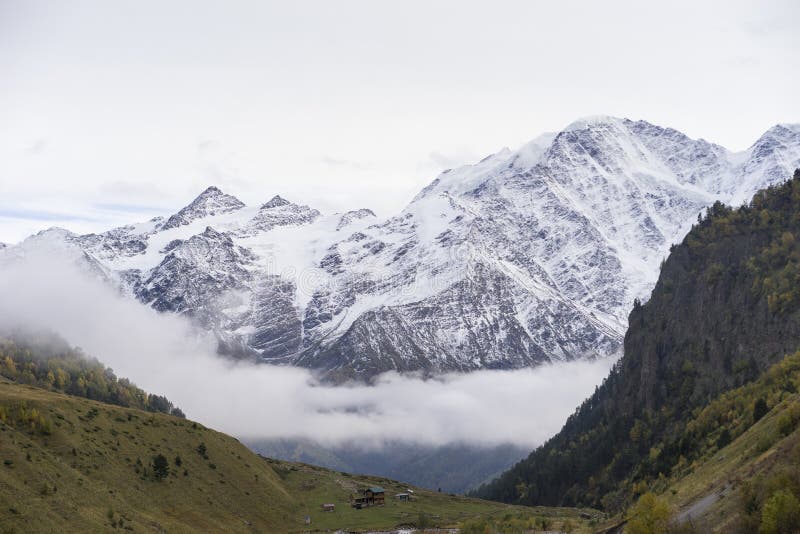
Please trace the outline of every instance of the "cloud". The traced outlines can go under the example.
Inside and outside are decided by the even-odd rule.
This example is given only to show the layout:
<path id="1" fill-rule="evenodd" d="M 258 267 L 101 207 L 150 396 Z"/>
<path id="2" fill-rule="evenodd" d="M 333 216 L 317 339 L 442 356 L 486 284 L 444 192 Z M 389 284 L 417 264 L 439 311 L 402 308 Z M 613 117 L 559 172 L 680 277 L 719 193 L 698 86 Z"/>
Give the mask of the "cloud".
<path id="1" fill-rule="evenodd" d="M 371 166 L 357 161 L 336 158 L 325 155 L 320 158 L 320 161 L 324 164 L 330 167 L 335 167 L 351 169 L 356 170 L 367 170 L 371 168 Z"/>
<path id="2" fill-rule="evenodd" d="M 0 205 L 0 218 L 18 219 L 40 221 L 96 221 L 96 218 L 88 217 L 83 215 L 79 215 L 34 209 L 14 208 L 5 208 Z"/>
<path id="3" fill-rule="evenodd" d="M 133 198 L 138 203 L 150 204 L 153 200 L 157 199 L 159 204 L 164 201 L 164 198 L 169 196 L 167 191 L 161 188 L 156 182 L 156 180 L 106 180 L 98 186 L 97 191 L 101 195 L 95 195 L 107 199 L 124 200 L 129 203 Z"/>
<path id="4" fill-rule="evenodd" d="M 211 184 L 224 188 L 232 187 L 239 189 L 253 189 L 258 181 L 246 175 L 242 168 L 241 156 L 238 151 L 227 149 L 219 139 L 202 139 L 196 143 L 197 155 L 197 176 L 190 180 L 191 185 L 188 190 L 189 192 L 199 191 Z"/>
<path id="5" fill-rule="evenodd" d="M 40 138 L 35 140 L 29 145 L 25 149 L 25 151 L 31 154 L 35 155 L 42 154 L 46 150 L 48 145 L 47 140 L 43 139 L 44 138 Z"/>
<path id="6" fill-rule="evenodd" d="M 215 139 L 202 139 L 196 143 L 196 146 L 198 153 L 203 153 L 214 150 L 220 147 L 220 142 Z"/>
<path id="7" fill-rule="evenodd" d="M 229 362 L 216 356 L 214 339 L 194 329 L 184 317 L 159 313 L 112 290 L 108 285 L 70 266 L 81 259 L 77 253 L 71 260 L 56 259 L 31 247 L 24 262 L 8 259 L 12 254 L 0 252 L 0 325 L 53 330 L 148 391 L 166 395 L 192 418 L 206 425 L 243 438 L 307 438 L 330 446 L 349 442 L 374 443 L 401 441 L 432 445 L 462 443 L 485 446 L 509 443 L 531 448 L 555 433 L 574 409 L 607 374 L 613 360 L 558 364 L 517 371 L 484 371 L 467 374 L 449 374 L 429 380 L 389 373 L 382 375 L 374 386 L 355 384 L 335 387 L 321 384 L 305 369 Z"/>
<path id="8" fill-rule="evenodd" d="M 420 168 L 426 168 L 435 169 L 437 172 L 445 169 L 449 169 L 476 162 L 481 159 L 472 151 L 463 147 L 449 154 L 437 151 L 430 152 L 426 160 L 419 165 Z"/>
<path id="9" fill-rule="evenodd" d="M 120 213 L 132 213 L 139 214 L 146 213 L 159 214 L 163 215 L 166 211 L 164 207 L 138 204 L 118 203 L 95 203 L 92 207 L 98 210 Z"/>

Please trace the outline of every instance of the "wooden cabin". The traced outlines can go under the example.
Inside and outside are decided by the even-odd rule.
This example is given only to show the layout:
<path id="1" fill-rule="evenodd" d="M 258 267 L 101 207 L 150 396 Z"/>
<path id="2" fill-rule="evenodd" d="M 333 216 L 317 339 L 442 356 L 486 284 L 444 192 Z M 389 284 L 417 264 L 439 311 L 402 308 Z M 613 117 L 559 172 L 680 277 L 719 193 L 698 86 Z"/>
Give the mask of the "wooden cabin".
<path id="1" fill-rule="evenodd" d="M 359 497 L 356 497 L 351 503 L 354 508 L 360 509 L 366 507 L 381 505 L 385 505 L 385 490 L 381 487 L 375 486 L 362 490 Z"/>

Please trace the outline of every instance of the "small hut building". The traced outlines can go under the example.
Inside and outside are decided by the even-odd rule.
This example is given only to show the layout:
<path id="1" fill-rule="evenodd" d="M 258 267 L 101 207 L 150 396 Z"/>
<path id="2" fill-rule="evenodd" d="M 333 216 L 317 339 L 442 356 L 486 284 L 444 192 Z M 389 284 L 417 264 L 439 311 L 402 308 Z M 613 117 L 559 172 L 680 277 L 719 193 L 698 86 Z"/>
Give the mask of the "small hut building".
<path id="1" fill-rule="evenodd" d="M 355 498 L 352 503 L 352 506 L 356 508 L 361 508 L 380 505 L 385 505 L 385 490 L 381 487 L 375 486 L 362 490 L 359 497 Z"/>

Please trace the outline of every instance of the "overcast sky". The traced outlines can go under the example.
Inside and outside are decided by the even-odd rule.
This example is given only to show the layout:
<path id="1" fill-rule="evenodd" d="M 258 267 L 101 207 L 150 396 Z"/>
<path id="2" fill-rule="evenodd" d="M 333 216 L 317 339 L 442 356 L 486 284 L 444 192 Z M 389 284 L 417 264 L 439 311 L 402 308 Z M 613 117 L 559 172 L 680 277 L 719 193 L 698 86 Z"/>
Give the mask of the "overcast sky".
<path id="1" fill-rule="evenodd" d="M 800 13 L 797 1 L 652 2 L 630 1 L 545 2 L 459 1 L 350 2 L 70 1 L 0 0 L 0 241 L 14 242 L 32 232 L 54 225 L 87 232 L 172 212 L 212 183 L 252 204 L 277 194 L 329 211 L 371 206 L 381 216 L 397 211 L 442 169 L 474 161 L 505 146 L 515 147 L 543 132 L 558 130 L 582 115 L 608 114 L 650 121 L 739 150 L 747 147 L 766 129 L 778 122 L 800 122 L 800 33 L 796 28 Z"/>

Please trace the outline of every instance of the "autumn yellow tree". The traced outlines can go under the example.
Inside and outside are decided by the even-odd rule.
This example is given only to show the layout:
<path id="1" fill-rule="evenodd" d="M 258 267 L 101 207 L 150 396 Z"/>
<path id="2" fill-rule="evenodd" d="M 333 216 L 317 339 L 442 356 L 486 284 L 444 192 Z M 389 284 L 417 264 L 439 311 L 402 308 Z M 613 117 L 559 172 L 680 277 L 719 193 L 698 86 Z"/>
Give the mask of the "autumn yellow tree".
<path id="1" fill-rule="evenodd" d="M 666 534 L 669 526 L 670 512 L 668 505 L 661 499 L 651 492 L 648 492 L 641 496 L 637 503 L 629 511 L 629 519 L 625 529 L 626 534 Z"/>

